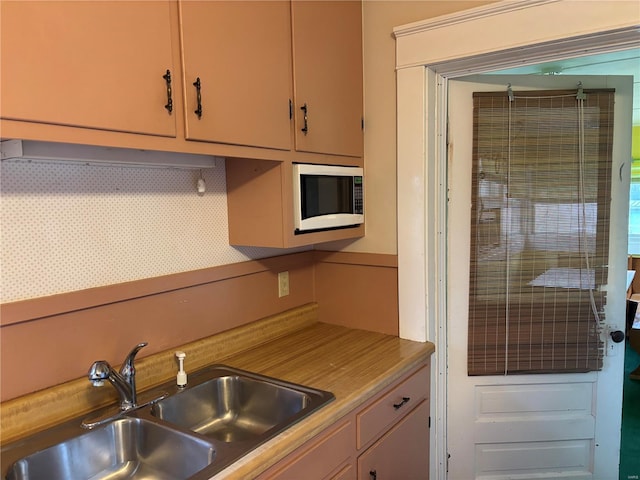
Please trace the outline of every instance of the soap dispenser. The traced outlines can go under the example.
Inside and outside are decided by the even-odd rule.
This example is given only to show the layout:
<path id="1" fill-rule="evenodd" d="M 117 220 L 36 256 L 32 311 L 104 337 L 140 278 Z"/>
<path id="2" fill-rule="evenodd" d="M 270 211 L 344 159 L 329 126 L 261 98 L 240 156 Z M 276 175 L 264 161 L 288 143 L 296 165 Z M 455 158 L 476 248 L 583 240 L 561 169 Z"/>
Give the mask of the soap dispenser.
<path id="1" fill-rule="evenodd" d="M 187 375 L 184 369 L 184 360 L 186 355 L 183 351 L 178 351 L 174 353 L 179 363 L 179 370 L 177 374 L 176 381 L 178 387 L 182 388 L 186 387 L 187 383 Z"/>

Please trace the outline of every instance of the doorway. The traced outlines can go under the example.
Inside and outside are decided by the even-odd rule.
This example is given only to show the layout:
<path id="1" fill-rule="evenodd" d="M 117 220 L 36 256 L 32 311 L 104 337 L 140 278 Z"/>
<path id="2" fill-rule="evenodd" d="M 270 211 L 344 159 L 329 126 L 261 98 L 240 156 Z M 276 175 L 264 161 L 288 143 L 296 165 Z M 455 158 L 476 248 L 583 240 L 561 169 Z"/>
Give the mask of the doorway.
<path id="1" fill-rule="evenodd" d="M 432 428 L 433 451 L 431 478 L 445 479 L 447 474 L 446 356 L 447 332 L 442 320 L 447 317 L 447 302 L 455 301 L 446 297 L 447 258 L 446 161 L 446 108 L 447 79 L 526 64 L 599 52 L 622 50 L 640 45 L 636 29 L 640 23 L 636 3 L 620 1 L 613 10 L 606 2 L 591 2 L 588 9 L 575 9 L 574 2 L 554 2 L 503 2 L 397 29 L 398 153 L 398 223 L 399 285 L 401 336 L 417 340 L 430 340 L 436 343 L 438 355 L 434 362 L 433 417 L 436 425 Z M 611 466 L 618 463 L 617 442 L 600 441 L 594 454 L 592 478 L 611 478 Z M 619 424 L 606 424 L 604 412 L 610 405 L 598 401 L 595 413 L 597 435 L 604 440 L 619 436 Z M 531 25 L 544 25 L 544 29 L 531 30 Z M 407 236 L 402 230 L 404 224 L 408 227 Z"/>
<path id="2" fill-rule="evenodd" d="M 635 48 L 621 51 L 560 60 L 534 65 L 491 72 L 494 75 L 540 75 L 551 76 L 574 75 L 628 75 L 634 78 L 633 118 L 632 122 L 634 133 L 632 139 L 632 167 L 630 197 L 630 209 L 628 233 L 628 255 L 640 256 L 640 178 L 633 178 L 636 174 L 633 168 L 633 164 L 640 164 L 640 158 L 635 158 L 640 147 L 640 49 Z M 627 338 L 625 344 L 621 441 L 619 480 L 640 478 L 640 446 L 637 441 L 640 434 L 640 381 L 629 376 L 640 364 L 640 353 L 635 351 Z"/>

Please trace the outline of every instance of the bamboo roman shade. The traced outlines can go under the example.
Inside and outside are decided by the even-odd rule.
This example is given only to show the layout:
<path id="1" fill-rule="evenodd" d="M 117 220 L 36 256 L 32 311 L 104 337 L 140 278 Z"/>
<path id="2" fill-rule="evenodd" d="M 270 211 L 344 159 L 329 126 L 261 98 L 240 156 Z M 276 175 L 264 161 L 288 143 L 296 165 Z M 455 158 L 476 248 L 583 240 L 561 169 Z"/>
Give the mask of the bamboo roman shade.
<path id="1" fill-rule="evenodd" d="M 588 91 L 580 88 L 572 91 L 551 91 L 474 93 L 474 106 L 470 288 L 468 344 L 468 375 L 493 375 L 558 372 L 582 372 L 602 369 L 603 345 L 600 336 L 603 320 L 607 277 L 614 92 L 608 90 Z"/>

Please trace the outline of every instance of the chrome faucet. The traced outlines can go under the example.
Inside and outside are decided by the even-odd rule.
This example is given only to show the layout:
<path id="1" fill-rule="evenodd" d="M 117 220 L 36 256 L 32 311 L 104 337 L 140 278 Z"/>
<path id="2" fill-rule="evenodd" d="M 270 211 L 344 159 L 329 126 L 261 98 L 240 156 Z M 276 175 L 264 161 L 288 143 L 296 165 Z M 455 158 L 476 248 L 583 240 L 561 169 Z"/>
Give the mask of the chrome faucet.
<path id="1" fill-rule="evenodd" d="M 120 398 L 120 410 L 125 411 L 129 410 L 137 406 L 137 398 L 134 361 L 135 357 L 139 350 L 147 345 L 147 342 L 143 342 L 134 347 L 127 356 L 121 367 L 119 372 L 115 371 L 107 361 L 102 360 L 94 362 L 90 368 L 88 374 L 89 380 L 97 387 L 103 386 L 106 379 L 114 386 L 118 393 Z"/>

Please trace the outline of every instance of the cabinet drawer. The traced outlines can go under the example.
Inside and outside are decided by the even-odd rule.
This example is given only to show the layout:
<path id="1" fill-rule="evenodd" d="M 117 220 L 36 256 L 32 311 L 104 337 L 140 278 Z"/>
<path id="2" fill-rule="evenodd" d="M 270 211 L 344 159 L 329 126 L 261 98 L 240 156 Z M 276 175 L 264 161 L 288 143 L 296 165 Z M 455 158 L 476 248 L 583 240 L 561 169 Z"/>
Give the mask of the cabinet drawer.
<path id="1" fill-rule="evenodd" d="M 259 479 L 281 480 L 302 479 L 325 479 L 341 465 L 345 464 L 350 457 L 353 450 L 353 440 L 354 430 L 352 421 L 346 421 L 324 433 L 320 434 L 307 445 L 303 446 L 301 450 L 293 453 L 292 458 L 288 457 L 259 477 Z M 337 473 L 337 478 L 353 478 L 353 469 L 341 470 Z"/>
<path id="2" fill-rule="evenodd" d="M 396 479 L 429 480 L 429 428 L 428 424 L 429 412 L 429 402 L 423 402 L 378 441 L 369 448 L 358 460 L 358 480 L 377 480 Z"/>
<path id="3" fill-rule="evenodd" d="M 357 448 L 360 449 L 374 439 L 379 437 L 388 427 L 403 417 L 429 396 L 429 379 L 430 371 L 426 365 L 406 380 L 359 413 L 356 418 L 357 432 Z"/>
<path id="4" fill-rule="evenodd" d="M 353 464 L 348 464 L 338 472 L 338 473 L 331 477 L 331 480 L 356 480 L 356 468 Z"/>

